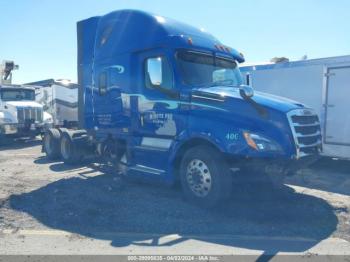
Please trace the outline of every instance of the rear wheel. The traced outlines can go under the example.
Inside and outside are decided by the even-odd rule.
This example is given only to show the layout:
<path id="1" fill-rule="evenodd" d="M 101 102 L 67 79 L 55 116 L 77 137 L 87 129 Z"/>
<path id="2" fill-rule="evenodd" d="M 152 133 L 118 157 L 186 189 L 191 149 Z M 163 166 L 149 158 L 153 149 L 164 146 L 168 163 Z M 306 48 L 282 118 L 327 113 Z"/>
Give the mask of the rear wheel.
<path id="1" fill-rule="evenodd" d="M 71 135 L 67 132 L 65 132 L 64 134 L 63 132 L 60 142 L 60 148 L 61 154 L 63 161 L 67 164 L 74 164 L 79 163 L 82 157 L 81 151 L 76 145 Z"/>
<path id="2" fill-rule="evenodd" d="M 60 134 L 58 130 L 56 129 L 49 129 L 45 134 L 43 140 L 43 149 L 46 154 L 46 155 L 48 158 L 53 160 L 59 158 L 60 156 L 60 147 L 59 143 L 60 141 Z"/>
<path id="3" fill-rule="evenodd" d="M 213 207 L 218 204 L 224 199 L 229 197 L 232 189 L 232 178 L 227 165 L 221 156 L 220 152 L 208 146 L 198 146 L 188 150 L 185 154 L 181 162 L 180 171 L 180 175 L 183 191 L 187 199 L 194 203 L 203 207 Z"/>

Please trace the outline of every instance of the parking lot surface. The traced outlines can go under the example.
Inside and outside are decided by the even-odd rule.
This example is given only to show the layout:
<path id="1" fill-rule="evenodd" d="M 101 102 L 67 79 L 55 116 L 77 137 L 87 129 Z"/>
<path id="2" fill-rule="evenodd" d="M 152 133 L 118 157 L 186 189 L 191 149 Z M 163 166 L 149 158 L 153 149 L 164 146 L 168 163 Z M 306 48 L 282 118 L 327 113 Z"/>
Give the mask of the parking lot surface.
<path id="1" fill-rule="evenodd" d="M 104 167 L 91 162 L 78 166 L 68 166 L 60 162 L 49 162 L 41 152 L 40 140 L 20 141 L 0 148 L 0 254 L 195 254 L 329 254 L 350 255 L 350 162 L 324 159 L 311 168 L 300 171 L 296 176 L 288 178 L 284 187 L 280 191 L 272 190 L 266 185 L 248 183 L 235 185 L 230 199 L 214 210 L 205 210 L 192 205 L 183 200 L 180 187 L 167 187 L 127 181 L 122 180 L 106 171 Z"/>

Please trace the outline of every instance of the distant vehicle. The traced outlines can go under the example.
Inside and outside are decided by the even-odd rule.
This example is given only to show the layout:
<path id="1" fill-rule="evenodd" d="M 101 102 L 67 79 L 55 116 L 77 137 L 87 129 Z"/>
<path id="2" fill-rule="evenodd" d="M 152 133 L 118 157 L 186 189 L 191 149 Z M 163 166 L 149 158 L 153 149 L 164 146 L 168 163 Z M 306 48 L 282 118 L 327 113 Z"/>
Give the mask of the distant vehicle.
<path id="1" fill-rule="evenodd" d="M 0 85 L 0 144 L 10 137 L 33 137 L 44 132 L 45 127 L 48 128 L 52 126 L 52 118 L 50 114 L 43 112 L 43 106 L 36 102 L 35 101 L 35 89 L 36 88 L 22 85 L 11 85 L 12 74 L 11 70 L 19 68 L 12 61 L 4 61 L 1 68 L 0 73 L 1 84 Z"/>
<path id="2" fill-rule="evenodd" d="M 10 137 L 34 137 L 44 132 L 45 127 L 48 128 L 52 126 L 52 119 L 51 115 L 43 111 L 43 106 L 36 102 L 35 101 L 35 89 L 31 87 L 19 86 L 14 85 L 10 86 L 2 86 L 0 88 L 0 140 Z"/>
<path id="3" fill-rule="evenodd" d="M 3 60 L 1 65 L 0 66 L 0 84 L 3 85 L 11 85 L 12 83 L 12 71 L 15 70 L 19 69 L 19 66 L 14 63 L 14 61 L 7 60 Z"/>
<path id="4" fill-rule="evenodd" d="M 63 79 L 56 80 L 52 79 L 38 81 L 25 84 L 37 87 L 36 88 L 36 101 L 43 105 L 44 111 L 52 115 L 53 121 L 53 125 L 56 127 L 78 127 L 78 85 L 67 80 Z"/>
<path id="5" fill-rule="evenodd" d="M 269 179 L 278 185 L 282 185 L 284 176 L 316 160 L 322 147 L 318 116 L 313 110 L 299 103 L 262 93 L 254 93 L 252 88 L 243 84 L 238 64 L 245 60 L 242 54 L 227 46 L 205 31 L 161 16 L 133 10 L 122 10 L 78 22 L 78 79 L 79 87 L 78 102 L 80 130 L 51 129 L 45 134 L 43 146 L 47 156 L 52 159 L 60 157 L 67 163 L 76 163 L 90 153 L 97 153 L 128 176 L 170 184 L 179 180 L 187 198 L 202 206 L 211 207 L 228 198 L 232 190 L 233 169 L 248 168 L 247 176 L 258 172 L 260 177 Z"/>
<path id="6" fill-rule="evenodd" d="M 276 63 L 265 63 L 240 67 L 246 81 L 256 90 L 282 96 L 299 101 L 315 109 L 320 118 L 323 141 L 323 155 L 333 157 L 350 159 L 350 105 L 349 101 L 350 93 L 350 56 L 339 56 L 326 58 Z"/>

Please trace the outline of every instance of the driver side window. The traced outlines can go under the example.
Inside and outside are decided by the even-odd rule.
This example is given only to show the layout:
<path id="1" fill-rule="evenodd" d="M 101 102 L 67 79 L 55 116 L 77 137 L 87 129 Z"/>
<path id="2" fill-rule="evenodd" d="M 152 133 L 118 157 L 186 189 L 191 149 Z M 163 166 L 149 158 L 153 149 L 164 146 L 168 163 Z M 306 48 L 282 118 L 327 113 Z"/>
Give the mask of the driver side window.
<path id="1" fill-rule="evenodd" d="M 170 65 L 165 57 L 161 56 L 157 57 L 151 57 L 147 59 L 146 58 L 145 67 L 145 84 L 147 88 L 155 88 L 172 89 L 173 87 L 173 74 Z"/>

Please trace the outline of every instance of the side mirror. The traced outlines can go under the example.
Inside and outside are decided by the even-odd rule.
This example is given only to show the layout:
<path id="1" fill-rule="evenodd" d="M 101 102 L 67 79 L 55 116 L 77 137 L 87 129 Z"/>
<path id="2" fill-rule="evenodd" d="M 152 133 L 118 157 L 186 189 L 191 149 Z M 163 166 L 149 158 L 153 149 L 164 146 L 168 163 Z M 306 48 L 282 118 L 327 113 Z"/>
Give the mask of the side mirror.
<path id="1" fill-rule="evenodd" d="M 254 91 L 252 87 L 246 85 L 242 85 L 238 88 L 240 88 L 240 93 L 243 98 L 250 98 L 254 96 Z"/>

